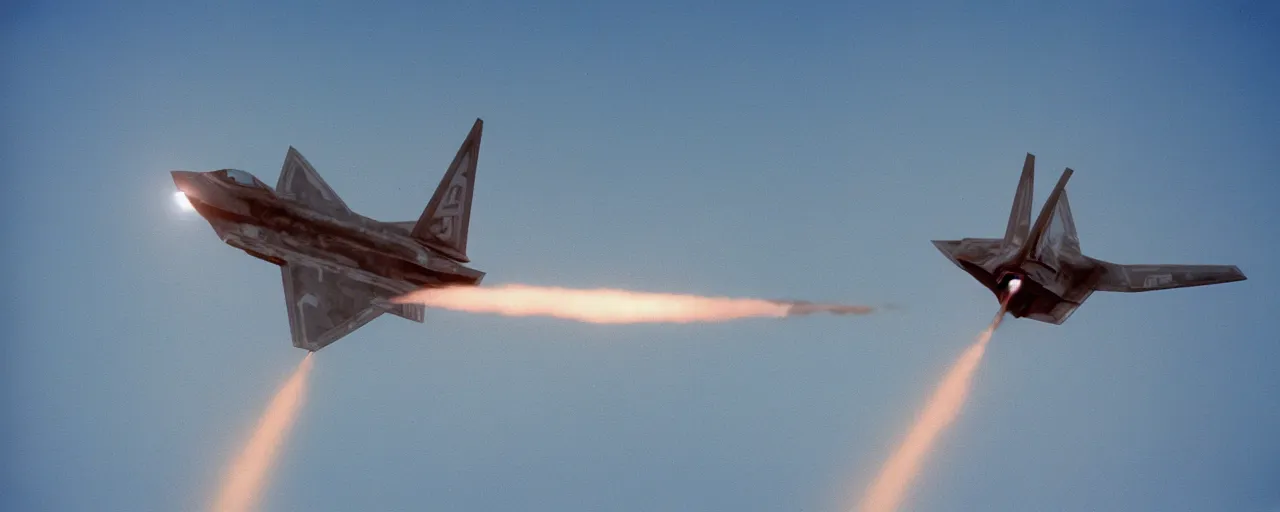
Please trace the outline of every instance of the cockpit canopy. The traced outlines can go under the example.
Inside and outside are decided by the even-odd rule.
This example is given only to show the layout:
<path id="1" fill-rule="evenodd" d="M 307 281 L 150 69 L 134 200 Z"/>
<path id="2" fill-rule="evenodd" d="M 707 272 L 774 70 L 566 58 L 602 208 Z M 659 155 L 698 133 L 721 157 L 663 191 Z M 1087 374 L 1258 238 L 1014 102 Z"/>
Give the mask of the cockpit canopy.
<path id="1" fill-rule="evenodd" d="M 265 188 L 267 186 L 251 174 L 245 171 L 236 169 L 222 169 L 224 170 L 214 171 L 214 175 L 221 179 L 245 186 Z"/>

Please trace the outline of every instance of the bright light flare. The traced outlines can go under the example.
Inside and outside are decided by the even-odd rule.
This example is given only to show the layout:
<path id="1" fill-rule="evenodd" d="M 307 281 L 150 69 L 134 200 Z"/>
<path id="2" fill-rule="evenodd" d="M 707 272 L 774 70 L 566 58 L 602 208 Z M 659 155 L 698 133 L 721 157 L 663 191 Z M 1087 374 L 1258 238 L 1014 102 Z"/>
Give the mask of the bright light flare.
<path id="1" fill-rule="evenodd" d="M 223 485 L 211 510 L 215 512 L 248 512 L 254 510 L 275 461 L 289 431 L 296 420 L 304 401 L 314 353 L 309 353 L 272 399 L 247 444 L 226 473 Z"/>
<path id="2" fill-rule="evenodd" d="M 972 378 L 982 359 L 991 336 L 1000 324 L 1006 312 L 1007 299 L 988 327 L 982 331 L 974 343 L 968 347 L 945 375 L 902 443 L 886 462 L 868 490 L 858 508 L 861 512 L 892 512 L 898 509 L 905 497 L 908 486 L 920 470 L 925 456 L 930 452 L 938 437 L 957 417 L 970 390 Z M 1010 297 L 1020 284 L 1020 280 L 1015 279 L 1010 282 Z"/>
<path id="3" fill-rule="evenodd" d="M 768 317 L 777 318 L 823 312 L 835 314 L 868 314 L 874 310 L 870 307 L 744 298 L 708 297 L 689 295 L 639 292 L 613 289 L 572 289 L 511 284 L 488 288 L 469 286 L 422 289 L 394 299 L 393 303 L 411 303 L 463 312 L 497 314 L 507 316 L 542 316 L 602 324 L 719 322 L 754 317 Z"/>
<path id="4" fill-rule="evenodd" d="M 1016 293 L 1020 289 L 1022 282 L 1020 278 L 1014 278 L 1009 281 L 1008 286 L 1009 295 Z"/>
<path id="5" fill-rule="evenodd" d="M 190 211 L 194 211 L 194 207 L 187 195 L 181 191 L 174 192 L 173 199 L 179 208 L 179 209 L 185 212 Z"/>

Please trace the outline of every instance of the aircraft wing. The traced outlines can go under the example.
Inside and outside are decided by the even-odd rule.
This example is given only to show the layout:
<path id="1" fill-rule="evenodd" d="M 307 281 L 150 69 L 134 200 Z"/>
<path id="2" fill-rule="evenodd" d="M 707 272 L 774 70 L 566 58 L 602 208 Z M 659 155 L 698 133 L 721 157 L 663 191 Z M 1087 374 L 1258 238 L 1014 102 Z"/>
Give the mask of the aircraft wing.
<path id="1" fill-rule="evenodd" d="M 327 271 L 318 267 L 295 262 L 291 262 L 281 266 L 287 308 L 293 346 L 311 351 L 316 351 L 337 341 L 386 312 L 419 322 L 423 322 L 424 308 L 419 305 L 404 305 L 390 304 L 387 300 L 402 293 L 383 289 L 375 285 L 359 281 L 341 273 Z"/>
<path id="2" fill-rule="evenodd" d="M 1106 271 L 1096 286 L 1098 291 L 1123 292 L 1139 292 L 1217 284 L 1244 280 L 1247 278 L 1236 265 L 1122 265 L 1109 263 L 1104 265 Z"/>

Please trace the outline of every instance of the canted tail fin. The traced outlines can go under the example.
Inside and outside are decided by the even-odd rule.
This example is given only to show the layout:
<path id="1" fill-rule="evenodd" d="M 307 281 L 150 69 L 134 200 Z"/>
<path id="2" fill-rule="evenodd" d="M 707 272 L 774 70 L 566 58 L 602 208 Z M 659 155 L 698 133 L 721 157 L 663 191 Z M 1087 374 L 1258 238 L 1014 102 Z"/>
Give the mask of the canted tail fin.
<path id="1" fill-rule="evenodd" d="M 1051 220 L 1055 217 L 1054 213 L 1058 211 L 1060 201 L 1064 198 L 1066 184 L 1074 171 L 1067 167 L 1044 204 L 1029 233 L 1025 243 L 1021 247 L 1017 261 L 1024 261 L 1036 253 L 1037 248 L 1042 244 L 1044 236 Z M 1069 210 L 1065 213 L 1069 216 Z M 1074 234 L 1074 226 L 1071 230 Z"/>
<path id="2" fill-rule="evenodd" d="M 467 240 L 474 187 L 474 182 L 484 121 L 478 118 L 464 141 L 430 201 L 412 230 L 411 235 L 430 247 L 460 262 L 470 261 L 466 253 Z"/>
<path id="3" fill-rule="evenodd" d="M 1034 167 L 1035 158 L 1033 154 L 1027 153 L 1020 180 L 1016 191 L 1003 242 L 1006 247 L 1017 247 L 1028 241 L 1028 235 L 1031 225 L 1031 211 L 1033 195 Z"/>
<path id="4" fill-rule="evenodd" d="M 1057 255 L 1064 254 L 1080 255 L 1080 243 L 1069 204 L 1067 191 L 1063 189 L 1061 195 L 1053 209 L 1049 220 L 1043 233 L 1036 242 L 1036 256 L 1043 261 L 1056 260 Z"/>

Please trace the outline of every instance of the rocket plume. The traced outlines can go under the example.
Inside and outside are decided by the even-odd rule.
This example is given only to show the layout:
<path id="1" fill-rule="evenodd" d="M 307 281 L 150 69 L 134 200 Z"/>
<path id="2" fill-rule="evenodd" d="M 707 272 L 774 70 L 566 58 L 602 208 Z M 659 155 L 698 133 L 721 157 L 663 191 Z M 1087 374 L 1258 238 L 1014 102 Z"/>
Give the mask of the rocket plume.
<path id="1" fill-rule="evenodd" d="M 512 284 L 489 288 L 469 286 L 422 289 L 394 299 L 392 303 L 412 303 L 456 311 L 497 314 L 507 316 L 544 316 L 600 324 L 719 322 L 754 317 L 778 318 L 824 312 L 835 314 L 868 314 L 874 311 L 872 307 L 813 303 L 802 301 L 785 301 L 639 292 L 613 289 L 572 289 Z"/>
<path id="2" fill-rule="evenodd" d="M 308 354 L 271 401 L 244 449 L 234 461 L 226 474 L 223 485 L 211 510 L 215 512 L 246 512 L 254 510 L 271 468 L 285 439 L 303 404 L 314 352 Z"/>
<path id="3" fill-rule="evenodd" d="M 983 357 L 988 343 L 1004 317 L 1007 305 L 1007 299 L 990 324 L 964 352 L 944 377 L 906 437 L 898 448 L 885 463 L 877 477 L 867 491 L 858 509 L 862 512 L 892 512 L 898 509 L 905 496 L 908 485 L 919 472 L 924 458 L 928 454 L 940 433 L 954 421 L 963 405 L 971 384 L 971 380 Z M 1017 284 L 1010 288 L 1016 293 Z"/>

